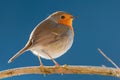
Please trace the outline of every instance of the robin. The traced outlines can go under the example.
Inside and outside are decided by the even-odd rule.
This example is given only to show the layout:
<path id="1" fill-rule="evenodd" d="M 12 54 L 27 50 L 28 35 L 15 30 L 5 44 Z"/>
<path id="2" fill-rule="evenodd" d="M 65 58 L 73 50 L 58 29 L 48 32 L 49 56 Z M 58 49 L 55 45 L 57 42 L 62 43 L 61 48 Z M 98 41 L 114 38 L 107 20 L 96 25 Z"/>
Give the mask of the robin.
<path id="1" fill-rule="evenodd" d="M 38 56 L 39 62 L 40 60 L 40 65 L 43 66 L 43 64 L 41 60 L 41 58 L 52 60 L 54 62 L 55 66 L 59 66 L 59 65 L 54 59 L 59 57 L 68 51 L 72 45 L 74 38 L 74 31 L 72 26 L 72 22 L 74 18 L 72 15 L 66 12 L 62 11 L 58 11 L 56 12 L 55 12 L 49 16 L 35 27 L 33 31 L 32 31 L 29 39 L 27 43 L 24 48 L 23 48 L 18 52 L 11 58 L 9 59 L 8 63 L 12 62 L 15 59 L 22 54 L 27 51 L 30 51 L 37 56 Z"/>

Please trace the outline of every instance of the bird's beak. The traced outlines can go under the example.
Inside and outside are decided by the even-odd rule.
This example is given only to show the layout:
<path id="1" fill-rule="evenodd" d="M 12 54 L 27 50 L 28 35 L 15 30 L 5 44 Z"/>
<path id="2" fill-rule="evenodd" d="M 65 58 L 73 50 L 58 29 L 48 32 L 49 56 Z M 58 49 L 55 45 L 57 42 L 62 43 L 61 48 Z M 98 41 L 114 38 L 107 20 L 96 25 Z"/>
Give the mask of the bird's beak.
<path id="1" fill-rule="evenodd" d="M 73 16 L 70 18 L 74 19 L 79 18 L 77 16 Z"/>

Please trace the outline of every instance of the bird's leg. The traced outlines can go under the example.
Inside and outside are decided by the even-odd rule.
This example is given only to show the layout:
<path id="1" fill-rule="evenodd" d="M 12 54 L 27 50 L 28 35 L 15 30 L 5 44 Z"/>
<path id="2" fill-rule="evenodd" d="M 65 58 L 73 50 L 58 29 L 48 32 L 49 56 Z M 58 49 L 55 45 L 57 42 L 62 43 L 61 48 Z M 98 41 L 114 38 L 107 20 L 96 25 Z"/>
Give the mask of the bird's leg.
<path id="1" fill-rule="evenodd" d="M 41 71 L 42 71 L 44 76 L 46 76 L 45 72 L 44 74 L 45 71 L 44 66 L 41 59 L 40 54 L 38 52 L 38 57 L 40 64 Z"/>
<path id="2" fill-rule="evenodd" d="M 46 53 L 50 58 L 52 60 L 56 67 L 57 67 L 61 66 L 51 57 L 48 53 Z"/>
<path id="3" fill-rule="evenodd" d="M 42 59 L 41 61 L 40 54 L 38 52 L 38 57 L 40 64 L 40 66 L 43 66 Z"/>

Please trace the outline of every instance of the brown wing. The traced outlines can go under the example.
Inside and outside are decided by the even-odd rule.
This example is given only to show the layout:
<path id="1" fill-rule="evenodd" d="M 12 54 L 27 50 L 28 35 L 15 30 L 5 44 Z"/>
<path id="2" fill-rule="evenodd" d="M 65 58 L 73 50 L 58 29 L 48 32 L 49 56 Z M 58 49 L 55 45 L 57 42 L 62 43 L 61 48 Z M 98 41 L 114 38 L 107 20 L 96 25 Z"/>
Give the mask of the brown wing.
<path id="1" fill-rule="evenodd" d="M 32 42 L 32 43 L 34 46 L 37 45 L 38 42 L 40 45 L 44 45 L 58 40 L 63 36 L 66 34 L 65 33 L 70 29 L 66 26 L 61 24 L 58 24 L 50 20 L 46 20 L 42 22 L 43 23 L 38 24 L 36 28 L 35 28 L 31 34 L 30 39 Z"/>

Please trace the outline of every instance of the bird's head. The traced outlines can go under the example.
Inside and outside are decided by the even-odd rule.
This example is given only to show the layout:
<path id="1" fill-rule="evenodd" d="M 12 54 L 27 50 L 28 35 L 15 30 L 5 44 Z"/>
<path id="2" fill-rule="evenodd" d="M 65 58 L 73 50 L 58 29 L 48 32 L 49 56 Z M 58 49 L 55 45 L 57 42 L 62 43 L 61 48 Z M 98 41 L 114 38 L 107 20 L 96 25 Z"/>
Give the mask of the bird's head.
<path id="1" fill-rule="evenodd" d="M 66 12 L 60 11 L 58 11 L 54 13 L 49 16 L 49 18 L 58 23 L 58 24 L 62 24 L 66 25 L 70 27 L 72 27 L 72 22 L 74 18 L 72 15 Z"/>

